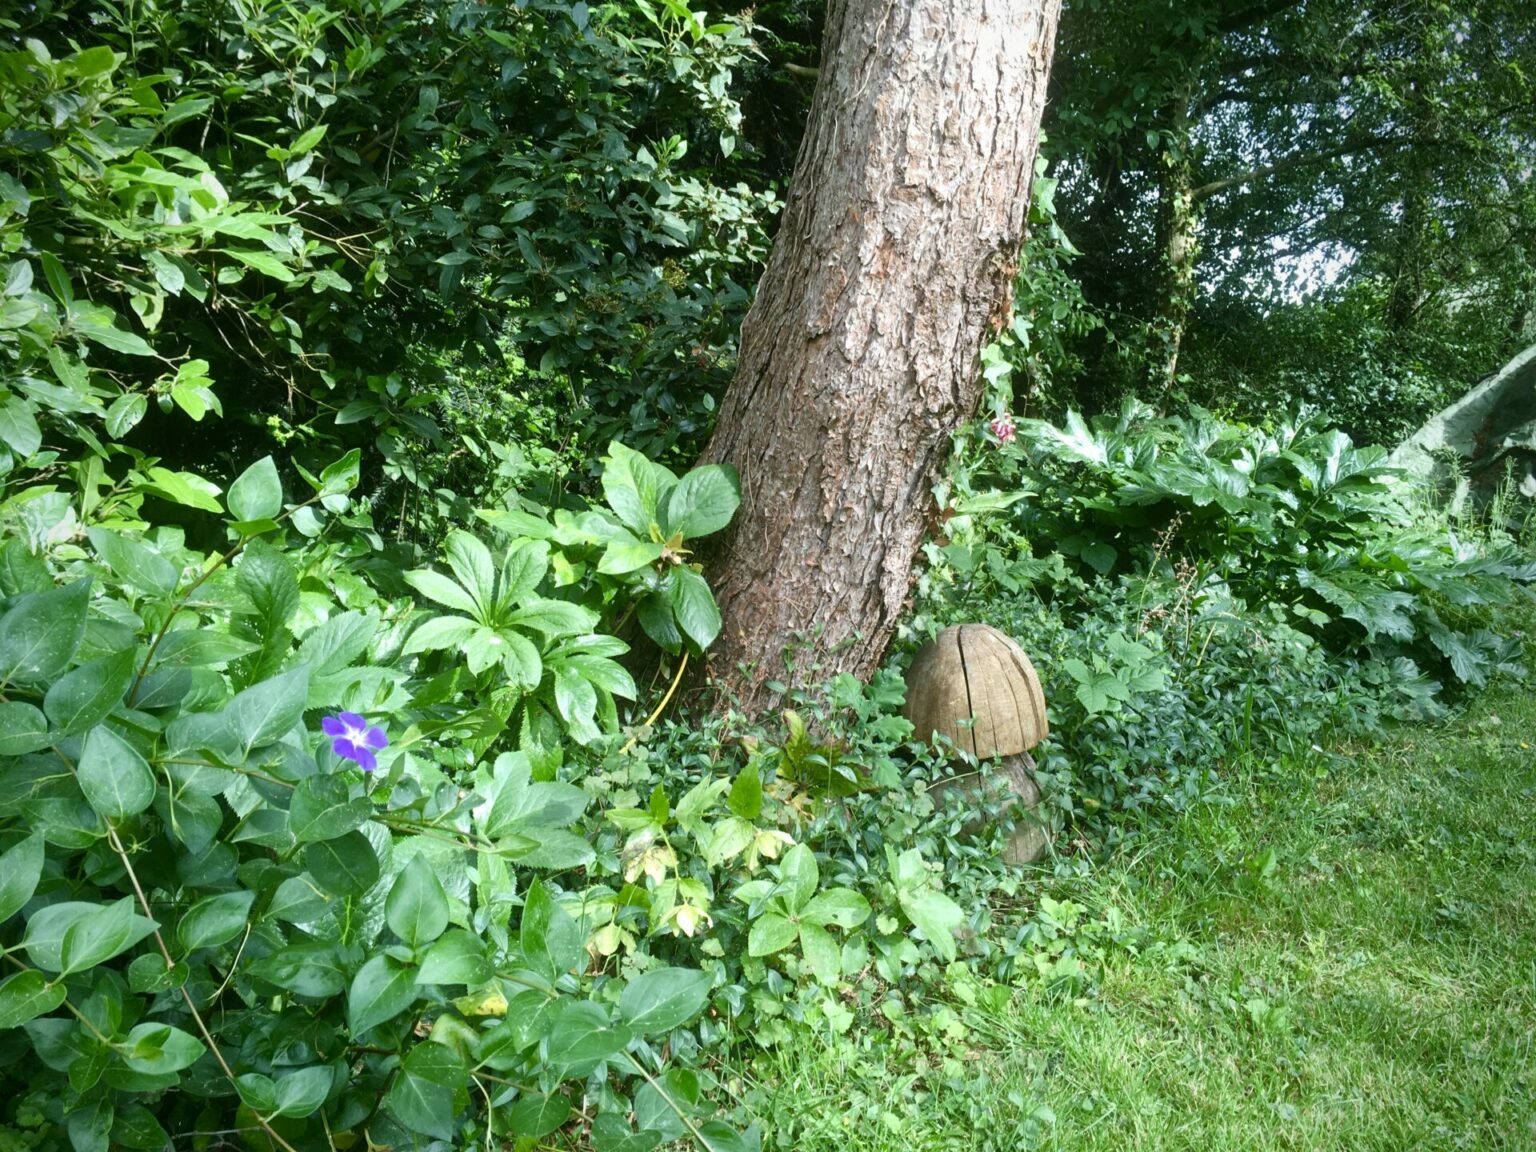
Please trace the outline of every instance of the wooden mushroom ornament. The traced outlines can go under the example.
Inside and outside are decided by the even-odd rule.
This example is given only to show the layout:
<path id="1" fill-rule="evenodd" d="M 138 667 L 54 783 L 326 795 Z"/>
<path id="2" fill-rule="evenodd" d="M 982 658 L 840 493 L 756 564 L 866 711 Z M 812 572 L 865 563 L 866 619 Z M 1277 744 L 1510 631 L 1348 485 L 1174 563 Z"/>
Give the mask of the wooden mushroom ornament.
<path id="1" fill-rule="evenodd" d="M 905 714 L 920 739 L 932 740 L 937 733 L 980 760 L 999 758 L 1003 774 L 1021 809 L 1036 808 L 1041 794 L 1033 775 L 1034 761 L 1028 752 L 1049 734 L 1045 703 L 1038 675 L 1018 643 L 985 623 L 951 626 L 918 651 L 908 672 Z M 1027 812 L 1021 812 L 1003 856 L 1008 864 L 1030 863 L 1043 855 L 1050 839 L 1047 829 Z M 980 796 L 980 787 L 957 782 L 938 785 L 936 792 L 959 788 L 972 801 Z"/>

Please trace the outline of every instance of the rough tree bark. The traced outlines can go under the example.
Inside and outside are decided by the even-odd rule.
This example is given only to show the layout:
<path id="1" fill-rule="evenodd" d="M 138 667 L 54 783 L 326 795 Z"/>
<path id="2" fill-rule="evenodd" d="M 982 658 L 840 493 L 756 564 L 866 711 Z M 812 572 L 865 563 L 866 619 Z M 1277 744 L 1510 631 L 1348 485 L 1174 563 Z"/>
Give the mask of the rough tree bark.
<path id="1" fill-rule="evenodd" d="M 726 623 L 711 662 L 717 678 L 752 711 L 774 702 L 765 681 L 785 675 L 780 656 L 798 633 L 812 637 L 798 666 L 815 665 L 818 678 L 845 671 L 865 677 L 881 657 L 908 595 L 911 571 L 933 504 L 929 489 L 953 428 L 975 412 L 981 394 L 977 359 L 984 340 L 1008 321 L 1060 0 L 830 0 L 819 80 L 778 237 L 742 334 L 738 364 L 705 459 L 733 464 L 742 477 L 742 506 L 709 571 Z"/>

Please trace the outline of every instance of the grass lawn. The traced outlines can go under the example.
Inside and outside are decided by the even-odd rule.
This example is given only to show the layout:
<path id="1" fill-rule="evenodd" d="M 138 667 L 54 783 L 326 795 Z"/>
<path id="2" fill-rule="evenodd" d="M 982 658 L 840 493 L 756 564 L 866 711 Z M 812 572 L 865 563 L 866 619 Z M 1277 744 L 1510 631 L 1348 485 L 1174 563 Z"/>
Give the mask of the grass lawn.
<path id="1" fill-rule="evenodd" d="M 1140 852 L 1111 862 L 1083 880 L 1042 879 L 1042 887 L 1101 911 L 1116 908 L 1129 930 L 1090 967 L 1091 979 L 1064 992 L 1040 982 L 958 998 L 922 1024 L 859 1025 L 847 1036 L 768 1055 L 741 1076 L 744 1098 L 780 1147 L 805 1150 L 1058 1149 L 1067 1152 L 1154 1150 L 1536 1150 L 1536 694 L 1516 686 L 1491 693 L 1450 723 L 1405 731 L 1383 744 L 1233 769 L 1222 796 L 1148 831 Z"/>

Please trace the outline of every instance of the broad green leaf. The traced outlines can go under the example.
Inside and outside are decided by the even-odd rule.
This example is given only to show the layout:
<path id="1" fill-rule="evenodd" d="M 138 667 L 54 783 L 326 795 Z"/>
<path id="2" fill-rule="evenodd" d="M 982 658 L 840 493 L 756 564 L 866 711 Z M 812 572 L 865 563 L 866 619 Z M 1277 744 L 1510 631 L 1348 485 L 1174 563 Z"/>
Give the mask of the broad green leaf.
<path id="1" fill-rule="evenodd" d="M 707 1003 L 713 979 L 708 973 L 691 969 L 667 967 L 648 971 L 632 979 L 620 995 L 618 1007 L 621 1019 L 636 1033 L 642 1035 L 655 1035 L 668 1032 L 687 1023 L 700 1013 Z"/>
<path id="2" fill-rule="evenodd" d="M 541 1054 L 565 1079 L 584 1078 L 605 1061 L 623 1051 L 633 1038 L 632 1029 L 612 1020 L 607 1009 L 596 1002 L 562 997 L 552 1004 L 549 1013 L 549 1029 L 541 1043 Z"/>
<path id="3" fill-rule="evenodd" d="M 125 1062 L 135 1071 L 155 1075 L 162 1075 L 177 1072 L 190 1066 L 206 1051 L 205 1044 L 185 1031 L 168 1025 L 146 1022 L 135 1026 L 128 1035 L 126 1045 L 121 1051 Z"/>
<path id="4" fill-rule="evenodd" d="M 249 466 L 231 485 L 226 495 L 226 501 L 231 518 L 240 522 L 273 519 L 281 512 L 283 495 L 280 477 L 274 460 L 269 454 Z"/>
<path id="5" fill-rule="evenodd" d="M 300 1069 L 281 1077 L 276 1083 L 275 1113 L 287 1117 L 302 1118 L 314 1114 L 325 1102 L 330 1093 L 334 1081 L 333 1068 L 329 1065 L 317 1065 Z"/>
<path id="6" fill-rule="evenodd" d="M 55 589 L 21 596 L 0 620 L 0 687 L 13 682 L 34 683 L 55 678 L 68 667 L 84 636 L 91 580 L 85 579 Z"/>
<path id="7" fill-rule="evenodd" d="M 48 724 L 43 712 L 32 705 L 18 701 L 0 701 L 0 756 L 17 756 L 42 749 L 49 745 Z"/>
<path id="8" fill-rule="evenodd" d="M 871 907 L 864 897 L 848 888 L 835 888 L 816 894 L 800 913 L 800 920 L 820 926 L 834 925 L 844 929 L 853 929 L 865 923 L 871 914 Z"/>
<path id="9" fill-rule="evenodd" d="M 429 569 L 420 569 L 404 573 L 403 577 L 408 584 L 422 594 L 437 603 L 480 620 L 481 614 L 473 596 L 447 576 Z"/>
<path id="10" fill-rule="evenodd" d="M 445 559 L 461 587 L 468 592 L 478 610 L 478 618 L 487 622 L 493 619 L 496 603 L 496 573 L 494 560 L 488 548 L 472 534 L 459 529 L 449 533 L 445 548 Z"/>
<path id="11" fill-rule="evenodd" d="M 564 1095 L 541 1096 L 529 1095 L 518 1101 L 505 1111 L 505 1123 L 512 1134 L 531 1140 L 537 1140 L 554 1132 L 565 1124 L 571 1113 L 569 1101 Z"/>
<path id="12" fill-rule="evenodd" d="M 793 944 L 798 936 L 798 928 L 793 922 L 776 913 L 766 912 L 754 921 L 749 932 L 748 951 L 750 956 L 757 957 L 771 955 Z"/>
<path id="13" fill-rule="evenodd" d="M 155 666 L 180 667 L 220 667 L 260 649 L 260 645 L 244 638 L 203 627 L 189 627 L 170 631 L 154 653 Z"/>
<path id="14" fill-rule="evenodd" d="M 179 572 L 175 565 L 140 541 L 103 528 L 93 527 L 87 530 L 88 537 L 103 562 L 120 581 L 152 595 L 167 597 L 173 593 L 179 579 Z"/>
<path id="15" fill-rule="evenodd" d="M 330 903 L 330 897 L 306 876 L 302 875 L 288 878 L 279 885 L 267 909 L 267 915 L 273 918 L 297 924 L 309 923 L 323 916 Z"/>
<path id="16" fill-rule="evenodd" d="M 622 575 L 656 563 L 661 557 L 665 549 L 663 545 L 630 538 L 611 542 L 607 547 L 598 564 L 598 571 L 603 574 Z"/>
<path id="17" fill-rule="evenodd" d="M 458 649 L 479 631 L 481 626 L 468 618 L 456 616 L 440 616 L 428 620 L 413 630 L 408 638 L 403 650 L 406 655 L 424 651 L 433 651 L 443 649 Z"/>
<path id="18" fill-rule="evenodd" d="M 613 1113 L 602 1113 L 594 1121 L 588 1134 L 594 1152 L 649 1152 L 659 1146 L 662 1140 L 661 1134 L 653 1131 L 633 1131 L 625 1119 Z"/>
<path id="19" fill-rule="evenodd" d="M 0 440 L 18 457 L 23 460 L 30 458 L 41 446 L 42 434 L 30 404 L 13 396 L 0 396 Z"/>
<path id="20" fill-rule="evenodd" d="M 386 901 L 386 920 L 391 930 L 407 945 L 416 948 L 435 940 L 442 935 L 448 924 L 449 908 L 447 896 L 433 868 L 423 855 L 418 852 L 397 875 Z"/>
<path id="21" fill-rule="evenodd" d="M 586 745 L 601 737 L 601 733 L 594 722 L 598 700 L 592 684 L 578 674 L 562 670 L 555 676 L 555 695 L 557 708 L 561 716 L 566 722 L 572 736 L 579 744 Z"/>
<path id="22" fill-rule="evenodd" d="M 155 922 L 135 914 L 132 896 L 109 904 L 65 901 L 40 908 L 28 921 L 22 942 L 34 966 L 50 972 L 70 972 L 83 970 L 112 958 L 141 940 L 156 928 Z"/>
<path id="23" fill-rule="evenodd" d="M 70 1144 L 75 1152 L 109 1152 L 111 1131 L 115 1118 L 116 1093 L 102 1092 L 85 1098 L 69 1112 L 65 1122 Z"/>
<path id="24" fill-rule="evenodd" d="M 721 617 L 712 593 L 702 576 L 687 568 L 679 567 L 671 575 L 671 602 L 677 623 L 700 650 L 707 649 L 718 635 L 721 627 Z"/>
<path id="25" fill-rule="evenodd" d="M 549 564 L 549 546 L 544 540 L 536 540 L 515 545 L 508 551 L 502 567 L 500 597 L 502 603 L 514 604 L 522 601 L 534 592 L 547 575 Z"/>
<path id="26" fill-rule="evenodd" d="M 300 601 L 298 582 L 292 566 L 281 551 L 262 540 L 252 540 L 242 553 L 236 572 L 237 583 L 250 599 L 255 610 L 260 635 L 270 643 L 278 630 L 287 626 L 298 609 Z"/>
<path id="27" fill-rule="evenodd" d="M 152 771 L 139 751 L 106 725 L 99 725 L 87 733 L 76 769 L 78 782 L 92 808 L 109 820 L 118 821 L 142 811 L 152 804 L 157 785 Z"/>
<path id="28" fill-rule="evenodd" d="M 680 531 L 686 540 L 713 533 L 727 526 L 740 504 L 739 482 L 733 470 L 724 465 L 714 464 L 694 468 L 667 492 L 662 502 L 662 532 L 669 537 Z"/>
<path id="29" fill-rule="evenodd" d="M 286 265 L 272 254 L 264 251 L 226 248 L 219 250 L 224 254 L 282 283 L 292 282 L 295 278 L 294 272 Z"/>
<path id="30" fill-rule="evenodd" d="M 827 985 L 835 984 L 841 976 L 841 949 L 824 928 L 809 922 L 801 922 L 799 936 L 802 953 L 806 962 L 820 982 Z"/>
<path id="31" fill-rule="evenodd" d="M 488 957 L 485 942 L 472 933 L 462 929 L 451 929 L 436 939 L 423 958 L 417 977 L 419 984 L 461 984 L 476 988 L 489 980 L 495 971 Z"/>
<path id="32" fill-rule="evenodd" d="M 51 985 L 42 973 L 33 968 L 7 976 L 0 984 L 0 1031 L 16 1027 L 34 1018 L 51 1012 L 66 1000 L 67 991 L 62 981 Z"/>
<path id="33" fill-rule="evenodd" d="M 352 797 L 346 780 L 336 775 L 311 775 L 302 780 L 294 791 L 289 810 L 289 827 L 296 841 L 302 844 L 335 839 L 364 825 L 372 815 L 373 805 L 365 796 Z"/>
<path id="34" fill-rule="evenodd" d="M 354 448 L 322 470 L 320 477 L 320 493 L 327 495 L 341 495 L 351 492 L 359 482 L 361 453 L 359 449 Z"/>
<path id="35" fill-rule="evenodd" d="M 651 536 L 651 526 L 658 518 L 658 505 L 663 491 L 676 480 L 668 471 L 615 440 L 609 446 L 609 455 L 603 459 L 604 468 L 601 480 L 606 501 L 623 524 L 643 540 Z"/>
<path id="36" fill-rule="evenodd" d="M 245 928 L 256 895 L 250 891 L 235 891 L 208 896 L 190 907 L 177 926 L 177 938 L 180 948 L 187 953 L 203 947 L 215 947 L 231 940 Z"/>
<path id="37" fill-rule="evenodd" d="M 548 599 L 533 599 L 507 617 L 508 623 L 517 627 L 538 631 L 552 637 L 589 633 L 595 629 L 599 620 L 597 614 L 589 609 L 564 601 Z"/>
<path id="38" fill-rule="evenodd" d="M 316 998 L 327 998 L 341 994 L 347 988 L 353 964 L 345 961 L 336 944 L 315 943 L 289 946 L 262 958 L 250 966 L 251 975 L 301 996 Z"/>
<path id="39" fill-rule="evenodd" d="M 411 1131 L 443 1140 L 451 1140 L 456 1129 L 455 1118 L 460 1112 L 456 1103 L 458 1094 L 468 1080 L 468 1070 L 458 1053 L 446 1045 L 426 1041 L 413 1047 L 406 1056 L 384 1100 L 385 1107 L 398 1122 Z"/>
<path id="40" fill-rule="evenodd" d="M 728 806 L 735 815 L 747 820 L 756 820 L 761 813 L 763 797 L 763 793 L 760 774 L 756 761 L 752 760 L 737 775 L 732 783 L 727 800 Z"/>
<path id="41" fill-rule="evenodd" d="M 529 886 L 525 899 L 520 928 L 520 944 L 525 957 L 532 967 L 553 979 L 569 971 L 580 963 L 584 952 L 581 932 L 573 918 L 555 901 L 544 884 L 536 880 Z"/>
<path id="42" fill-rule="evenodd" d="M 130 648 L 75 668 L 53 683 L 45 695 L 44 709 L 50 721 L 61 735 L 74 735 L 86 731 L 102 721 L 120 704 L 133 679 L 136 651 Z"/>
<path id="43" fill-rule="evenodd" d="M 929 887 L 913 890 L 898 890 L 898 901 L 903 911 L 945 961 L 953 961 L 956 956 L 955 930 L 964 920 L 964 913 L 952 899 Z"/>
<path id="44" fill-rule="evenodd" d="M 378 881 L 380 872 L 378 858 L 368 838 L 360 831 L 353 831 L 335 839 L 306 845 L 303 851 L 303 860 L 306 869 L 320 887 L 337 896 L 362 896 Z"/>
<path id="45" fill-rule="evenodd" d="M 174 472 L 157 466 L 146 469 L 144 481 L 139 485 L 142 489 L 173 503 L 218 514 L 223 511 L 218 498 L 221 492 L 217 486 L 201 477 L 189 472 Z"/>
<path id="46" fill-rule="evenodd" d="M 504 842 L 502 848 L 507 857 L 525 866 L 559 871 L 586 866 L 594 859 L 595 853 L 591 844 L 585 837 L 563 829 L 544 827 L 522 827 L 516 835 L 527 842 L 522 847 Z"/>
<path id="47" fill-rule="evenodd" d="M 253 748 L 276 741 L 291 730 L 301 720 L 307 699 L 309 668 L 301 666 L 255 685 L 237 694 L 221 712 L 225 727 L 243 757 L 248 756 Z"/>
<path id="48" fill-rule="evenodd" d="M 106 417 L 106 428 L 109 436 L 115 439 L 120 439 L 126 435 L 141 422 L 148 409 L 148 399 L 143 393 L 131 392 L 120 395 L 108 409 Z"/>
<path id="49" fill-rule="evenodd" d="M 364 964 L 352 981 L 347 996 L 348 1025 L 354 1037 L 403 1013 L 413 1005 L 418 995 L 415 969 L 385 955 L 375 955 Z"/>
<path id="50" fill-rule="evenodd" d="M 792 914 L 798 914 L 807 904 L 815 893 L 819 882 L 819 871 L 814 852 L 804 844 L 797 844 L 786 852 L 780 866 L 781 889 L 784 893 L 785 904 Z"/>
<path id="51" fill-rule="evenodd" d="M 0 857 L 0 925 L 19 912 L 34 894 L 41 875 L 45 857 L 43 832 L 34 831 L 31 835 L 15 844 Z"/>
<path id="52" fill-rule="evenodd" d="M 289 149 L 290 156 L 300 156 L 313 150 L 325 136 L 328 128 L 327 124 L 319 124 L 311 127 L 303 132 Z"/>

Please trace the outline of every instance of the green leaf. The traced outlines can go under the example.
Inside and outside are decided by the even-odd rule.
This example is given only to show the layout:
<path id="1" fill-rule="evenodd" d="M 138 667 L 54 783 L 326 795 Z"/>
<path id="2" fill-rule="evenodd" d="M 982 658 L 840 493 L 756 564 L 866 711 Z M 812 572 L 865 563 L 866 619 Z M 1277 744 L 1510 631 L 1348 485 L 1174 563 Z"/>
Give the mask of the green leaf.
<path id="1" fill-rule="evenodd" d="M 334 1081 L 333 1068 L 329 1065 L 317 1065 L 300 1069 L 282 1077 L 276 1083 L 276 1105 L 273 1110 L 279 1115 L 288 1117 L 301 1118 L 314 1114 L 325 1102 L 330 1093 Z"/>
<path id="2" fill-rule="evenodd" d="M 115 1116 L 115 1093 L 103 1092 L 87 1098 L 69 1113 L 65 1122 L 73 1152 L 108 1152 L 110 1145 L 110 1134 Z"/>
<path id="3" fill-rule="evenodd" d="M 168 633 L 155 652 L 155 666 L 180 667 L 221 667 L 245 655 L 260 650 L 261 645 L 240 637 L 203 627 L 178 628 Z"/>
<path id="4" fill-rule="evenodd" d="M 32 405 L 14 396 L 0 396 L 0 442 L 4 442 L 22 461 L 29 458 L 41 447 L 42 435 L 33 411 Z"/>
<path id="5" fill-rule="evenodd" d="M 34 969 L 13 973 L 0 983 L 0 1031 L 16 1027 L 34 1018 L 51 1012 L 66 1000 L 67 991 L 62 981 L 51 985 L 42 973 Z"/>
<path id="6" fill-rule="evenodd" d="M 584 1078 L 605 1061 L 621 1052 L 634 1037 L 629 1028 L 610 1019 L 608 1010 L 596 1002 L 562 997 L 550 1006 L 548 1028 L 541 1045 L 541 1055 L 565 1079 Z"/>
<path id="7" fill-rule="evenodd" d="M 584 952 L 582 935 L 574 920 L 554 899 L 541 881 L 535 880 L 528 888 L 520 924 L 520 944 L 525 957 L 531 966 L 552 979 L 573 969 L 580 963 Z"/>
<path id="8" fill-rule="evenodd" d="M 804 844 L 797 844 L 786 852 L 780 866 L 781 889 L 784 893 L 785 903 L 791 914 L 798 914 L 807 904 L 815 893 L 819 882 L 819 871 L 814 852 Z"/>
<path id="9" fill-rule="evenodd" d="M 801 948 L 804 959 L 820 982 L 826 985 L 836 984 L 841 975 L 841 949 L 824 928 L 809 922 L 801 922 L 799 933 Z"/>
<path id="10" fill-rule="evenodd" d="M 234 891 L 206 897 L 192 906 L 182 918 L 177 927 L 177 942 L 183 951 L 190 952 L 200 948 L 215 947 L 231 940 L 245 928 L 256 894 L 250 891 Z"/>
<path id="11" fill-rule="evenodd" d="M 136 651 L 131 647 L 117 653 L 80 666 L 61 677 L 47 691 L 44 702 L 44 709 L 49 719 L 61 735 L 75 735 L 93 727 L 106 718 L 121 702 L 133 679 Z"/>
<path id="12" fill-rule="evenodd" d="M 455 1050 L 445 1045 L 427 1041 L 418 1044 L 407 1054 L 384 1100 L 385 1107 L 398 1122 L 411 1131 L 443 1140 L 452 1140 L 456 1126 L 455 1119 L 459 1112 L 456 1102 L 459 1091 L 467 1082 L 468 1070 Z"/>
<path id="13" fill-rule="evenodd" d="M 68 973 L 85 969 L 110 959 L 131 947 L 156 929 L 155 922 L 135 914 L 132 896 L 109 904 L 69 901 L 48 905 L 30 916 L 22 943 L 35 966 L 46 971 Z"/>
<path id="14" fill-rule="evenodd" d="M 727 799 L 728 806 L 731 812 L 746 820 L 756 820 L 761 813 L 763 796 L 760 772 L 755 760 L 748 763 L 737 775 L 732 783 Z"/>
<path id="15" fill-rule="evenodd" d="M 691 969 L 668 967 L 648 971 L 632 979 L 620 995 L 618 1007 L 621 1019 L 638 1035 L 655 1035 L 668 1032 L 689 1022 L 702 1011 L 707 1002 L 713 979 L 708 973 Z"/>
<path id="16" fill-rule="evenodd" d="M 549 566 L 549 546 L 544 540 L 522 542 L 509 549 L 502 565 L 500 597 L 501 602 L 508 604 L 520 602 L 533 593 L 547 575 Z"/>
<path id="17" fill-rule="evenodd" d="M 423 595 L 440 604 L 480 620 L 481 615 L 474 597 L 447 576 L 429 569 L 421 569 L 403 573 L 404 581 Z"/>
<path id="18" fill-rule="evenodd" d="M 105 425 L 109 436 L 116 440 L 125 436 L 142 421 L 148 407 L 148 398 L 142 393 L 131 392 L 120 395 L 108 408 L 105 420 Z"/>
<path id="19" fill-rule="evenodd" d="M 422 984 L 460 984 L 477 987 L 490 980 L 494 973 L 494 968 L 487 955 L 485 942 L 472 933 L 463 929 L 452 929 L 436 939 L 422 960 L 417 979 Z"/>
<path id="20" fill-rule="evenodd" d="M 180 1071 L 190 1066 L 206 1051 L 205 1045 L 189 1033 L 168 1025 L 146 1022 L 135 1026 L 128 1035 L 126 1045 L 121 1051 L 125 1061 L 134 1071 L 154 1075 L 163 1075 Z"/>
<path id="21" fill-rule="evenodd" d="M 237 694 L 221 712 L 226 730 L 239 749 L 242 757 L 248 756 L 253 748 L 273 742 L 289 732 L 301 720 L 307 699 L 309 670 L 307 666 L 299 667 L 268 679 Z"/>
<path id="22" fill-rule="evenodd" d="M 537 1140 L 554 1132 L 565 1124 L 571 1113 L 570 1103 L 564 1095 L 541 1096 L 531 1095 L 520 1100 L 505 1111 L 505 1122 L 511 1133 L 529 1140 Z"/>
<path id="23" fill-rule="evenodd" d="M 0 756 L 19 756 L 47 747 L 50 742 L 47 720 L 42 712 L 33 705 L 18 701 L 0 701 Z"/>
<path id="24" fill-rule="evenodd" d="M 447 896 L 434 870 L 423 855 L 419 853 L 409 861 L 396 878 L 386 901 L 386 921 L 393 932 L 410 947 L 416 948 L 435 940 L 442 935 L 448 924 L 449 908 Z"/>
<path id="25" fill-rule="evenodd" d="M 262 958 L 250 966 L 251 975 L 301 996 L 316 998 L 328 998 L 341 994 L 348 986 L 351 963 L 345 962 L 336 945 L 322 943 L 289 946 Z"/>
<path id="26" fill-rule="evenodd" d="M 0 925 L 19 912 L 34 894 L 41 875 L 45 857 L 44 837 L 42 831 L 35 831 L 29 836 L 14 845 L 0 857 Z"/>
<path id="27" fill-rule="evenodd" d="M 665 537 L 680 532 L 686 540 L 713 533 L 727 526 L 740 504 L 739 482 L 733 469 L 725 465 L 713 464 L 693 469 L 668 491 L 662 502 L 662 529 Z"/>
<path id="28" fill-rule="evenodd" d="M 302 133 L 289 149 L 289 156 L 300 156 L 313 150 L 325 136 L 328 128 L 327 124 L 319 124 L 311 127 Z"/>
<path id="29" fill-rule="evenodd" d="M 507 622 L 511 625 L 525 629 L 531 629 L 552 637 L 590 633 L 597 627 L 599 616 L 589 609 L 564 601 L 549 599 L 533 599 L 509 616 Z"/>
<path id="30" fill-rule="evenodd" d="M 771 955 L 793 944 L 798 937 L 798 929 L 795 923 L 776 913 L 766 912 L 753 922 L 748 939 L 749 956 L 756 957 Z"/>
<path id="31" fill-rule="evenodd" d="M 622 575 L 656 563 L 664 553 L 664 546 L 656 543 L 644 542 L 631 538 L 611 541 L 598 563 L 598 571 L 603 574 Z"/>
<path id="32" fill-rule="evenodd" d="M 0 620 L 0 686 L 12 682 L 32 683 L 57 677 L 68 667 L 84 636 L 91 580 L 85 579 L 58 588 L 22 596 Z"/>
<path id="33" fill-rule="evenodd" d="M 372 802 L 365 796 L 351 797 L 348 784 L 342 777 L 334 775 L 312 775 L 302 779 L 294 791 L 289 810 L 289 828 L 296 841 L 302 844 L 335 839 L 364 825 L 372 815 Z"/>
<path id="34" fill-rule="evenodd" d="M 256 250 L 230 249 L 219 249 L 225 254 L 255 270 L 283 283 L 292 282 L 295 278 L 294 272 L 275 256 L 267 252 Z"/>
<path id="35" fill-rule="evenodd" d="M 117 579 L 144 592 L 163 597 L 169 597 L 174 591 L 180 575 L 176 566 L 140 541 L 103 528 L 95 527 L 87 529 L 88 537 L 103 562 Z"/>
<path id="36" fill-rule="evenodd" d="M 269 917 L 297 924 L 306 924 L 322 917 L 329 906 L 328 896 L 319 890 L 318 886 L 305 875 L 288 877 L 279 885 L 267 909 Z"/>
<path id="37" fill-rule="evenodd" d="M 721 627 L 720 613 L 711 591 L 703 577 L 687 568 L 678 567 L 671 574 L 671 603 L 678 624 L 700 650 L 707 649 L 718 635 Z"/>
<path id="38" fill-rule="evenodd" d="M 149 765 L 137 750 L 105 725 L 98 725 L 87 734 L 76 769 L 78 782 L 92 808 L 109 820 L 118 821 L 147 809 L 155 797 L 156 781 Z"/>
<path id="39" fill-rule="evenodd" d="M 594 1152 L 649 1152 L 659 1146 L 662 1140 L 661 1133 L 653 1131 L 634 1132 L 624 1119 L 612 1113 L 603 1113 L 596 1118 L 591 1127 L 589 1137 Z"/>
<path id="40" fill-rule="evenodd" d="M 440 616 L 428 620 L 412 631 L 403 649 L 403 654 L 410 655 L 418 652 L 460 648 L 480 631 L 481 626 L 468 618 L 457 616 Z"/>
<path id="41" fill-rule="evenodd" d="M 272 456 L 267 455 L 248 467 L 231 485 L 227 494 L 227 505 L 231 518 L 239 522 L 273 519 L 282 511 L 283 492 L 277 468 Z"/>
<path id="42" fill-rule="evenodd" d="M 473 534 L 460 530 L 450 531 L 445 547 L 445 559 L 463 589 L 469 593 L 477 610 L 477 618 L 487 622 L 493 620 L 496 603 L 496 574 L 494 560 L 488 548 Z"/>
<path id="43" fill-rule="evenodd" d="M 360 831 L 353 831 L 335 839 L 306 845 L 303 854 L 305 868 L 321 888 L 335 896 L 362 896 L 378 881 L 380 872 L 378 858 L 368 838 Z"/>
<path id="44" fill-rule="evenodd" d="M 614 440 L 609 446 L 609 455 L 603 459 L 604 467 L 601 480 L 605 498 L 622 523 L 642 539 L 650 538 L 652 524 L 657 520 L 658 503 L 663 491 L 675 480 L 668 471 Z"/>
<path id="45" fill-rule="evenodd" d="M 956 956 L 955 930 L 964 920 L 964 913 L 953 900 L 928 886 L 914 890 L 898 890 L 898 900 L 901 908 L 945 961 L 953 961 Z"/>
<path id="46" fill-rule="evenodd" d="M 187 472 L 174 472 L 158 466 L 147 469 L 144 480 L 138 487 L 173 503 L 218 514 L 223 511 L 218 498 L 221 491 L 217 486 L 195 474 Z"/>
<path id="47" fill-rule="evenodd" d="M 418 996 L 415 969 L 385 955 L 375 955 L 366 962 L 353 979 L 347 995 L 348 1026 L 355 1037 L 403 1013 L 414 1004 Z"/>
<path id="48" fill-rule="evenodd" d="M 835 888 L 818 894 L 805 906 L 800 915 L 801 921 L 825 927 L 832 924 L 844 929 L 853 929 L 865 923 L 871 914 L 871 907 L 864 897 L 848 888 Z"/>

